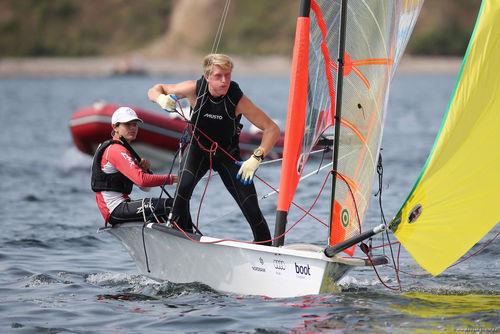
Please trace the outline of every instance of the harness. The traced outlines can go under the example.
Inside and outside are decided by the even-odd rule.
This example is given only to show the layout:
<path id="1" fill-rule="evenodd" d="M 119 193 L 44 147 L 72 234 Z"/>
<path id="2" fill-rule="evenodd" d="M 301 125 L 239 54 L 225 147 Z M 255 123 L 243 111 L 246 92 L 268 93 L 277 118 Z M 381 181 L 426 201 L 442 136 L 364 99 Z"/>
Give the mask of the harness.
<path id="1" fill-rule="evenodd" d="M 241 115 L 236 116 L 236 107 L 243 94 L 236 82 L 232 81 L 226 95 L 219 97 L 215 97 L 210 94 L 207 88 L 208 84 L 205 78 L 203 77 L 196 82 L 196 94 L 198 98 L 195 105 L 191 119 L 191 123 L 197 125 L 194 129 L 194 133 L 197 137 L 197 141 L 207 147 L 211 146 L 212 142 L 205 137 L 207 136 L 221 147 L 227 150 L 238 148 L 239 144 L 239 136 L 243 125 L 240 123 Z M 206 136 L 200 133 L 203 132 Z M 199 133 L 197 129 L 201 130 Z"/>
<path id="2" fill-rule="evenodd" d="M 117 172 L 109 174 L 103 172 L 100 166 L 103 154 L 107 147 L 113 144 L 118 144 L 124 146 L 120 141 L 112 140 L 107 140 L 98 147 L 94 156 L 92 165 L 91 188 L 94 192 L 109 191 L 114 191 L 126 194 L 131 194 L 133 187 L 133 182 L 120 172 Z"/>

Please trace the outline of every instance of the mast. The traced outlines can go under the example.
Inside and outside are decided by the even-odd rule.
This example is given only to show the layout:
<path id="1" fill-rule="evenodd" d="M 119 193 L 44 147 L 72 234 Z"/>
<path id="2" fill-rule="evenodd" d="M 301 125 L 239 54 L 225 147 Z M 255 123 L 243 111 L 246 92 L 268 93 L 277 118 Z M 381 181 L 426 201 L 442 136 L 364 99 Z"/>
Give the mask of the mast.
<path id="1" fill-rule="evenodd" d="M 344 68 L 345 43 L 346 33 L 347 9 L 347 0 L 341 0 L 340 29 L 338 59 L 337 84 L 336 87 L 335 112 L 334 121 L 335 125 L 334 136 L 333 162 L 332 170 L 333 168 L 332 178 L 331 199 L 329 227 L 329 235 L 331 235 L 333 218 L 336 187 L 337 174 L 339 151 L 340 125 L 341 117 Z"/>
<path id="2" fill-rule="evenodd" d="M 273 246 L 283 246 L 285 237 L 284 236 L 286 227 L 288 211 L 299 177 L 297 169 L 297 162 L 303 137 L 305 122 L 305 112 L 307 104 L 308 68 L 309 44 L 309 31 L 310 21 L 309 17 L 311 0 L 301 0 L 299 13 L 297 20 L 294 46 L 292 62 L 290 87 L 286 128 L 281 177 L 274 236 Z"/>

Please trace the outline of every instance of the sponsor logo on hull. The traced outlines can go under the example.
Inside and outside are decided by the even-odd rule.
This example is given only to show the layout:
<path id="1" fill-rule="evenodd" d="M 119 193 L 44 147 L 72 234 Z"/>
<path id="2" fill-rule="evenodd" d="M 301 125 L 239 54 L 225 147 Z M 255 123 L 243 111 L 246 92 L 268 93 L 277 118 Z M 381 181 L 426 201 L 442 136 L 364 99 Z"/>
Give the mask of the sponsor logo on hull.
<path id="1" fill-rule="evenodd" d="M 264 272 L 266 272 L 266 269 L 264 267 L 260 267 L 263 266 L 264 264 L 264 259 L 263 261 L 262 257 L 259 257 L 258 263 L 255 265 L 254 265 L 251 267 L 253 271 Z M 260 263 L 260 266 L 259 265 Z"/>
<path id="2" fill-rule="evenodd" d="M 284 270 L 286 269 L 286 265 L 284 260 L 274 259 L 273 262 L 274 268 L 277 270 Z"/>
<path id="3" fill-rule="evenodd" d="M 303 265 L 297 264 L 295 261 L 295 271 L 299 278 L 300 277 L 311 276 L 311 271 L 310 266 L 309 264 Z"/>
<path id="4" fill-rule="evenodd" d="M 266 272 L 265 268 L 254 266 L 250 267 L 253 269 L 251 270 L 262 272 Z"/>

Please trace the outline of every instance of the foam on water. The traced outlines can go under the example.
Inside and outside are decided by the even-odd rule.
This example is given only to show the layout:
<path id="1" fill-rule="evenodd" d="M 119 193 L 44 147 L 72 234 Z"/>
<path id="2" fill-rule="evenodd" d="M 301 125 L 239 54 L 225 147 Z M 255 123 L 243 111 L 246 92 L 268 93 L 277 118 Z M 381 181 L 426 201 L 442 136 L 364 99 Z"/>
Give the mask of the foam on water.
<path id="1" fill-rule="evenodd" d="M 168 298 L 174 296 L 179 296 L 187 294 L 200 293 L 211 293 L 218 294 L 218 293 L 206 285 L 199 283 L 184 283 L 160 282 L 142 275 L 134 275 L 115 273 L 95 273 L 87 276 L 85 281 L 90 284 L 115 288 L 119 288 L 121 292 L 125 292 L 129 294 L 147 296 L 153 298 Z"/>
<path id="2" fill-rule="evenodd" d="M 149 285 L 158 284 L 158 282 L 154 280 L 141 275 L 131 275 L 123 273 L 115 273 L 106 272 L 102 273 L 98 273 L 90 274 L 86 277 L 85 281 L 90 284 L 98 285 L 111 286 L 130 286 L 128 285 L 137 286 L 145 286 Z"/>
<path id="3" fill-rule="evenodd" d="M 70 281 L 62 280 L 60 279 L 47 274 L 41 273 L 42 274 L 37 274 L 30 277 L 27 281 L 25 285 L 26 288 L 31 287 L 38 287 L 43 285 L 60 284 L 67 284 L 71 283 Z"/>

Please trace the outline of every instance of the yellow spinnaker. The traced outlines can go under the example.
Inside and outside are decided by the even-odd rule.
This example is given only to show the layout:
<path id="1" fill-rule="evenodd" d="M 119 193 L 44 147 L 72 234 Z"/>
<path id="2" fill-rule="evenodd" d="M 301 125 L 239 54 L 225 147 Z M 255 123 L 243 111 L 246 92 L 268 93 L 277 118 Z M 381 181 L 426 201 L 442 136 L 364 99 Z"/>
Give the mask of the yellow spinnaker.
<path id="1" fill-rule="evenodd" d="M 391 225 L 398 239 L 419 264 L 433 275 L 438 275 L 463 255 L 472 247 L 500 221 L 500 0 L 483 0 L 473 34 L 467 50 L 456 87 L 432 151 L 410 195 Z"/>

